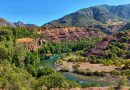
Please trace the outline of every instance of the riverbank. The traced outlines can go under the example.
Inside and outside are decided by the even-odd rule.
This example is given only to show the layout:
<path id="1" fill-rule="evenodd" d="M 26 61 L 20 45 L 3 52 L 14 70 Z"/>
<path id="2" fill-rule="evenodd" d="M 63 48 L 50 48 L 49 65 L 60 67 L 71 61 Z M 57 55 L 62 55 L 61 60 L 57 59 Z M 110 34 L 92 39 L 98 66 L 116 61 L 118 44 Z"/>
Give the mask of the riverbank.
<path id="1" fill-rule="evenodd" d="M 116 82 L 118 82 L 119 77 L 115 76 L 95 76 L 89 75 L 91 76 L 86 75 L 78 74 L 71 72 L 65 72 L 57 71 L 57 66 L 55 65 L 57 61 L 57 60 L 61 59 L 61 55 L 55 55 L 51 57 L 47 60 L 44 60 L 40 62 L 42 63 L 38 66 L 42 67 L 46 67 L 46 66 L 50 68 L 54 69 L 60 74 L 63 76 L 68 80 L 74 81 L 79 83 L 79 84 L 85 88 L 88 87 L 104 87 L 114 85 L 116 85 Z M 129 85 L 129 81 L 130 83 L 129 79 L 126 84 L 128 87 Z"/>
<path id="2" fill-rule="evenodd" d="M 77 69 L 77 68 L 81 70 L 89 70 L 93 72 L 97 71 L 100 72 L 110 72 L 117 69 L 117 67 L 115 66 L 106 66 L 102 64 L 92 64 L 88 62 L 79 62 L 81 63 L 76 62 L 78 63 L 74 62 L 62 61 L 62 64 L 57 63 L 57 65 L 56 65 L 59 70 L 62 69 L 60 70 L 65 69 L 66 69 L 71 72 L 75 69 Z"/>

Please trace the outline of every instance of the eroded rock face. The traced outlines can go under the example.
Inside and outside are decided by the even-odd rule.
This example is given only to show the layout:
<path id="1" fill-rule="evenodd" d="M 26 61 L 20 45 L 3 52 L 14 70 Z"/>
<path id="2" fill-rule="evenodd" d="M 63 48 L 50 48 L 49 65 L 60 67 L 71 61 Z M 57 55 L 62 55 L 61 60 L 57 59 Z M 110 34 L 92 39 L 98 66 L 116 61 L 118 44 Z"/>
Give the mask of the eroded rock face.
<path id="1" fill-rule="evenodd" d="M 45 39 L 41 38 L 34 39 L 30 38 L 20 38 L 16 40 L 16 45 L 21 44 L 25 46 L 28 50 L 32 52 L 37 50 L 40 46 L 41 45 L 42 45 L 47 42 Z"/>
<path id="2" fill-rule="evenodd" d="M 109 36 L 108 36 L 104 38 L 103 39 L 102 41 L 95 44 L 94 47 L 91 48 L 84 53 L 84 56 L 93 55 L 98 56 L 108 47 L 109 43 L 112 39 L 117 39 L 115 35 L 111 35 Z"/>
<path id="3" fill-rule="evenodd" d="M 103 33 L 99 30 L 94 28 L 90 28 L 76 27 L 61 27 L 59 28 L 53 28 L 49 30 L 44 31 L 43 33 L 48 40 L 57 41 L 72 41 L 78 39 L 84 38 L 95 37 L 104 37 L 107 35 Z"/>

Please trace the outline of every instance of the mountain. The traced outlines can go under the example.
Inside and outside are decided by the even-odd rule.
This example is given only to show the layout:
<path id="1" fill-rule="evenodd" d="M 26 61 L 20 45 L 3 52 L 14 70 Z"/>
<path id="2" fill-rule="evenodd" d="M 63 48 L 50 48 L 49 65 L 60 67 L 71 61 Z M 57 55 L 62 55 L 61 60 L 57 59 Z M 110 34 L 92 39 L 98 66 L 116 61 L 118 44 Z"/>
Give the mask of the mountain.
<path id="1" fill-rule="evenodd" d="M 25 24 L 23 22 L 19 21 L 17 22 L 15 22 L 14 25 L 17 26 L 21 27 L 25 27 Z"/>
<path id="2" fill-rule="evenodd" d="M 111 13 L 123 19 L 130 20 L 130 4 L 126 4 L 126 5 L 112 6 L 109 6 L 109 9 Z"/>
<path id="3" fill-rule="evenodd" d="M 0 18 L 0 26 L 4 26 L 15 27 L 17 26 L 22 27 L 28 27 L 32 28 L 39 27 L 37 25 L 33 24 L 24 24 L 24 23 L 20 21 L 12 23 L 8 21 L 3 18 Z"/>
<path id="4" fill-rule="evenodd" d="M 0 26 L 6 26 L 15 27 L 15 25 L 14 24 L 9 22 L 2 18 L 0 18 Z"/>
<path id="5" fill-rule="evenodd" d="M 33 24 L 26 24 L 20 21 L 14 23 L 15 26 L 24 27 L 37 27 L 37 25 Z"/>
<path id="6" fill-rule="evenodd" d="M 30 27 L 39 27 L 37 25 L 33 24 L 25 24 L 25 26 Z"/>
<path id="7" fill-rule="evenodd" d="M 101 25 L 105 23 L 105 24 L 110 21 L 113 22 L 117 21 L 117 20 L 125 23 L 126 22 L 130 20 L 130 4 L 126 4 L 128 5 L 111 6 L 107 5 L 103 5 L 91 7 L 82 9 L 73 13 L 67 15 L 57 20 L 55 20 L 44 25 L 50 25 L 57 26 L 61 25 L 70 26 L 87 26 L 98 25 L 102 24 Z"/>
<path id="8" fill-rule="evenodd" d="M 124 28 L 127 24 L 122 21 L 118 20 L 111 21 L 113 20 L 108 20 L 107 22 L 101 25 L 93 25 L 88 27 L 88 28 L 92 27 L 90 28 L 97 28 L 101 30 L 103 32 L 110 35 L 111 34 L 115 33 L 121 30 L 123 30 L 123 26 Z"/>

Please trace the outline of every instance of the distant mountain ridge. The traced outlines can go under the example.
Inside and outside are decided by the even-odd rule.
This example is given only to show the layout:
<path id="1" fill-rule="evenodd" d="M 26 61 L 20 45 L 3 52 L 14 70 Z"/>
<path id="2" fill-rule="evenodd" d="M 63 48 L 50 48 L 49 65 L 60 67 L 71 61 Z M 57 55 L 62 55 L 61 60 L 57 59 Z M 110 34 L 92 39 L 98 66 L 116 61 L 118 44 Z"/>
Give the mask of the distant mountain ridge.
<path id="1" fill-rule="evenodd" d="M 9 22 L 2 18 L 0 18 L 0 26 L 8 26 L 15 27 L 15 25 L 13 23 Z"/>
<path id="2" fill-rule="evenodd" d="M 37 25 L 33 24 L 26 24 L 20 21 L 16 22 L 14 22 L 15 27 L 16 26 L 23 27 L 37 27 Z"/>
<path id="3" fill-rule="evenodd" d="M 0 26 L 4 26 L 15 27 L 17 26 L 22 27 L 39 27 L 37 25 L 33 24 L 26 24 L 20 21 L 16 22 L 12 23 L 14 22 L 10 22 L 4 19 L 5 18 L 0 18 Z"/>
<path id="4" fill-rule="evenodd" d="M 23 22 L 19 21 L 18 22 L 14 22 L 14 25 L 17 26 L 24 27 L 25 25 Z"/>
<path id="5" fill-rule="evenodd" d="M 127 4 L 125 5 L 111 6 L 107 5 L 103 5 L 91 7 L 82 9 L 73 13 L 67 15 L 57 20 L 55 20 L 44 25 L 59 25 L 74 26 L 87 26 L 101 24 L 108 22 L 108 20 L 113 20 L 111 21 L 118 20 L 126 22 L 130 20 L 130 4 Z"/>

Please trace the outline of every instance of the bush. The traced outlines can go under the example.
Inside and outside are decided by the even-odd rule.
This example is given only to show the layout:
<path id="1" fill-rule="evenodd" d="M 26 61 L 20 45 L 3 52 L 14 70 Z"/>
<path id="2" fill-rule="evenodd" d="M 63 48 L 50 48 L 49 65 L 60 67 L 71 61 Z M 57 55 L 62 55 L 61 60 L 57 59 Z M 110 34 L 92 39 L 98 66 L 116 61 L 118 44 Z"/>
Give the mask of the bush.
<path id="1" fill-rule="evenodd" d="M 76 64 L 72 66 L 74 70 L 76 70 L 81 66 L 78 64 Z"/>
<path id="2" fill-rule="evenodd" d="M 52 69 L 47 67 L 46 68 L 40 69 L 38 71 L 37 76 L 38 78 L 44 75 L 48 75 L 56 73 L 57 72 Z"/>
<path id="3" fill-rule="evenodd" d="M 125 37 L 123 37 L 122 40 L 125 44 L 126 43 L 129 41 L 129 37 L 127 36 Z"/>
<path id="4" fill-rule="evenodd" d="M 38 89 L 38 88 L 43 86 L 43 84 L 46 88 L 47 86 L 47 89 L 56 88 L 66 88 L 79 87 L 79 85 L 77 83 L 66 80 L 64 77 L 56 73 L 54 74 L 43 76 L 37 80 L 39 81 L 36 83 L 36 89 Z"/>
<path id="5" fill-rule="evenodd" d="M 123 85 L 124 86 L 126 83 L 126 77 L 122 77 L 122 75 L 119 79 L 119 81 L 117 87 L 119 89 L 121 89 Z"/>
<path id="6" fill-rule="evenodd" d="M 69 72 L 69 69 L 66 67 L 63 68 L 59 71 L 68 72 Z"/>
<path id="7" fill-rule="evenodd" d="M 120 71 L 114 70 L 115 71 L 111 71 L 110 74 L 113 75 L 120 75 Z"/>
<path id="8" fill-rule="evenodd" d="M 89 70 L 81 70 L 78 69 L 74 70 L 74 73 L 82 74 L 82 75 L 95 76 L 103 76 L 107 73 L 105 72 L 101 72 L 95 71 L 93 72 Z"/>
<path id="9" fill-rule="evenodd" d="M 115 90 L 113 86 L 110 86 L 108 90 Z"/>
<path id="10" fill-rule="evenodd" d="M 2 87 L 6 90 L 33 90 L 34 86 L 35 83 L 33 82 L 37 82 L 35 80 L 25 69 L 16 67 L 15 66 L 10 64 L 9 62 L 5 60 L 7 62 L 0 62 L 0 87 Z"/>
<path id="11" fill-rule="evenodd" d="M 98 86 L 98 83 L 94 82 L 86 82 L 88 83 L 83 83 L 81 84 L 82 88 L 90 87 L 94 87 Z"/>
<path id="12" fill-rule="evenodd" d="M 2 47 L 0 47 L 0 59 L 8 59 L 8 50 L 6 48 Z"/>

